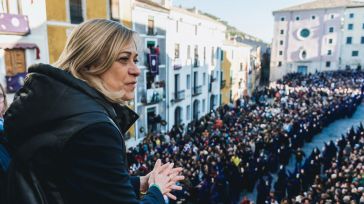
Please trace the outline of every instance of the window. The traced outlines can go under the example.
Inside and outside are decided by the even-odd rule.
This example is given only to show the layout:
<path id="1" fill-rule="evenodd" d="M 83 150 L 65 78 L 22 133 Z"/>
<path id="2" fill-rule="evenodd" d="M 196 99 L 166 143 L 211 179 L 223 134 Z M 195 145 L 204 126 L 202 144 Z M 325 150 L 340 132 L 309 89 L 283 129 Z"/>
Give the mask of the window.
<path id="1" fill-rule="evenodd" d="M 364 44 L 364 36 L 362 36 L 361 39 L 361 44 Z"/>
<path id="2" fill-rule="evenodd" d="M 243 63 L 241 61 L 240 66 L 240 71 L 243 71 Z"/>
<path id="3" fill-rule="evenodd" d="M 362 24 L 362 29 L 364 29 L 364 24 Z"/>
<path id="4" fill-rule="evenodd" d="M 285 21 L 285 18 L 283 17 L 282 16 L 280 20 L 282 21 Z"/>
<path id="5" fill-rule="evenodd" d="M 335 15 L 333 14 L 331 14 L 330 18 L 333 19 L 334 19 Z"/>
<path id="6" fill-rule="evenodd" d="M 283 55 L 283 51 L 279 51 L 279 55 L 282 56 Z"/>
<path id="7" fill-rule="evenodd" d="M 173 58 L 178 59 L 180 58 L 180 46 L 177 42 L 175 45 L 175 57 Z"/>
<path id="8" fill-rule="evenodd" d="M 70 6 L 70 20 L 72 24 L 78 24 L 83 22 L 84 21 L 83 17 L 82 0 L 69 0 Z"/>
<path id="9" fill-rule="evenodd" d="M 326 61 L 326 67 L 330 67 L 331 66 L 331 62 L 330 61 Z"/>
<path id="10" fill-rule="evenodd" d="M 191 57 L 191 47 L 189 44 L 187 47 L 187 58 L 190 59 Z"/>
<path id="11" fill-rule="evenodd" d="M 190 80 L 190 74 L 187 74 L 186 79 L 186 85 L 187 89 L 190 89 L 191 81 L 190 82 L 191 78 Z"/>
<path id="12" fill-rule="evenodd" d="M 329 44 L 332 44 L 333 43 L 333 39 L 330 38 L 328 41 Z"/>
<path id="13" fill-rule="evenodd" d="M 206 60 L 206 47 L 204 47 L 203 56 L 204 64 Z"/>
<path id="14" fill-rule="evenodd" d="M 311 18 L 313 20 L 317 19 L 315 18 L 317 17 L 313 15 Z"/>
<path id="15" fill-rule="evenodd" d="M 154 35 L 154 18 L 153 16 L 149 16 L 148 19 L 148 27 L 147 34 L 150 35 Z"/>
<path id="16" fill-rule="evenodd" d="M 346 44 L 352 44 L 352 37 L 347 37 L 346 40 Z"/>
<path id="17" fill-rule="evenodd" d="M 0 0 L 0 13 L 5 13 L 18 14 L 22 14 L 22 1 L 20 0 Z"/>
<path id="18" fill-rule="evenodd" d="M 120 21 L 119 10 L 119 0 L 110 0 L 110 16 L 111 20 L 118 21 Z"/>
<path id="19" fill-rule="evenodd" d="M 197 35 L 198 31 L 198 27 L 199 26 L 195 25 L 195 35 Z"/>
<path id="20" fill-rule="evenodd" d="M 215 54 L 214 47 L 212 47 L 211 52 L 211 65 L 214 65 L 214 56 Z"/>
<path id="21" fill-rule="evenodd" d="M 190 120 L 190 111 L 191 113 L 190 109 L 191 109 L 189 104 L 188 106 L 187 104 L 186 115 L 187 120 Z"/>
<path id="22" fill-rule="evenodd" d="M 332 50 L 328 50 L 327 55 L 332 55 Z"/>
<path id="23" fill-rule="evenodd" d="M 179 28 L 179 21 L 177 19 L 176 24 L 176 31 L 178 34 Z"/>
<path id="24" fill-rule="evenodd" d="M 280 40 L 279 44 L 282 45 L 283 45 L 283 40 Z"/>
<path id="25" fill-rule="evenodd" d="M 354 13 L 350 13 L 349 16 L 349 18 L 354 18 Z"/>
<path id="26" fill-rule="evenodd" d="M 284 34 L 284 30 L 280 30 L 280 34 L 283 35 Z"/>
<path id="27" fill-rule="evenodd" d="M 302 50 L 300 53 L 300 56 L 301 60 L 305 60 L 307 58 L 307 54 L 306 50 Z"/>
<path id="28" fill-rule="evenodd" d="M 352 51 L 352 55 L 353 57 L 357 57 L 359 55 L 359 51 L 355 50 L 356 51 Z"/>
<path id="29" fill-rule="evenodd" d="M 278 67 L 281 67 L 282 66 L 282 62 L 280 60 L 278 63 Z"/>
<path id="30" fill-rule="evenodd" d="M 334 31 L 334 27 L 330 27 L 329 29 L 329 33 L 333 33 Z"/>
<path id="31" fill-rule="evenodd" d="M 205 112 L 205 102 L 206 104 L 205 99 L 203 99 L 202 106 L 202 111 Z"/>
<path id="32" fill-rule="evenodd" d="M 353 24 L 348 24 L 348 30 L 353 30 Z"/>
<path id="33" fill-rule="evenodd" d="M 203 73 L 203 85 L 206 85 L 206 73 Z"/>
<path id="34" fill-rule="evenodd" d="M 300 19 L 299 15 L 298 17 L 297 15 L 295 19 L 297 20 L 295 21 L 297 21 L 301 20 Z"/>
<path id="35" fill-rule="evenodd" d="M 310 30 L 306 28 L 305 28 L 300 31 L 300 35 L 302 38 L 306 38 L 310 36 Z"/>
<path id="36" fill-rule="evenodd" d="M 199 66 L 199 62 L 198 49 L 198 45 L 195 45 L 194 52 L 194 67 L 198 67 Z"/>
<path id="37" fill-rule="evenodd" d="M 24 49 L 5 49 L 4 54 L 5 63 L 6 73 L 7 76 L 13 76 L 19 73 L 23 73 L 26 72 L 25 51 Z"/>

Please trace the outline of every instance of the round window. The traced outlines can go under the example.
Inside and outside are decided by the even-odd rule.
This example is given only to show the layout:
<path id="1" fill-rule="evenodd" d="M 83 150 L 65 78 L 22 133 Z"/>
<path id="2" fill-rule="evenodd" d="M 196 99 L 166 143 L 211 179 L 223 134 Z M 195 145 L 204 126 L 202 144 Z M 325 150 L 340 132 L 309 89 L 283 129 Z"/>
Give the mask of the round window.
<path id="1" fill-rule="evenodd" d="M 310 32 L 309 30 L 305 28 L 306 29 L 302 29 L 300 32 L 300 36 L 303 38 L 307 38 L 308 36 L 309 38 Z"/>

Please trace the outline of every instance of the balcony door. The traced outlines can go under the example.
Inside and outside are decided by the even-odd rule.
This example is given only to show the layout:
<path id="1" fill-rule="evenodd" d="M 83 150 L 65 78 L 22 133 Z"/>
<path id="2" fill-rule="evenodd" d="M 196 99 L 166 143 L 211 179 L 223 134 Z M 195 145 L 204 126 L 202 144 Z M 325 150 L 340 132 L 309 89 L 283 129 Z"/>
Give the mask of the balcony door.
<path id="1" fill-rule="evenodd" d="M 182 121 L 181 115 L 182 117 L 181 113 L 182 111 L 181 107 L 177 107 L 175 110 L 175 125 L 179 125 L 183 122 Z"/>
<path id="2" fill-rule="evenodd" d="M 193 119 L 196 120 L 199 118 L 199 111 L 200 113 L 199 108 L 199 100 L 195 100 L 193 104 Z"/>

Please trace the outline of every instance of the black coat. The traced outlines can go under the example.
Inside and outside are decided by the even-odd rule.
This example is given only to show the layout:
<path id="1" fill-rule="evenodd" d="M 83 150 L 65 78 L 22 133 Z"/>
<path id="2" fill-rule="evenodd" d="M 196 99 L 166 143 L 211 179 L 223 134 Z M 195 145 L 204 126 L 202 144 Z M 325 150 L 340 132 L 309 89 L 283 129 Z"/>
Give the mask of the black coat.
<path id="1" fill-rule="evenodd" d="M 14 149 L 13 154 L 17 154 L 19 159 L 12 163 L 9 172 L 22 172 L 25 176 L 33 172 L 43 190 L 42 197 L 49 203 L 104 203 L 108 204 L 125 203 L 139 203 L 138 199 L 140 184 L 139 177 L 129 177 L 125 143 L 123 135 L 139 116 L 125 106 L 110 103 L 96 90 L 67 72 L 48 65 L 39 64 L 30 68 L 28 77 L 23 87 L 16 95 L 5 116 L 5 133 Z M 10 203 L 40 203 L 37 199 L 22 194 L 23 186 L 10 181 L 7 194 Z M 162 194 L 156 187 L 151 187 L 143 198 L 141 203 L 165 203 Z M 10 173 L 9 180 L 16 179 L 16 173 Z M 27 154 L 22 154 L 21 149 L 26 149 Z M 31 142 L 37 140 L 36 144 Z"/>

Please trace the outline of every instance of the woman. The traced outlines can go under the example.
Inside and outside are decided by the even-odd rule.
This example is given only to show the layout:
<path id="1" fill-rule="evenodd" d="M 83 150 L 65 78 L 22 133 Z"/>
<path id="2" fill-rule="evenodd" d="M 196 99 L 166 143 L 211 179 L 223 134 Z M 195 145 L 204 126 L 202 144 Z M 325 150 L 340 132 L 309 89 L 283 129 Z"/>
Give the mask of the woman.
<path id="1" fill-rule="evenodd" d="M 137 61 L 137 53 L 135 40 L 136 34 L 119 23 L 102 19 L 95 19 L 83 23 L 73 30 L 59 59 L 53 66 L 42 64 L 31 66 L 24 86 L 16 95 L 13 102 L 5 116 L 5 131 L 10 143 L 16 150 L 16 154 L 20 161 L 27 164 L 25 169 L 21 162 L 14 162 L 11 167 L 17 171 L 30 174 L 26 178 L 35 176 L 39 183 L 40 189 L 37 193 L 41 192 L 44 203 L 96 203 L 100 204 L 117 203 L 164 203 L 163 195 L 175 200 L 170 191 L 182 189 L 175 183 L 183 179 L 179 174 L 183 168 L 173 168 L 173 164 L 162 164 L 158 159 L 152 172 L 143 177 L 130 177 L 128 172 L 125 142 L 122 136 L 136 120 L 138 116 L 122 103 L 133 99 L 137 81 L 140 71 L 136 65 Z M 10 182 L 7 195 L 10 203 L 30 203 L 20 199 L 18 186 Z M 136 200 L 141 191 L 146 193 L 141 201 Z M 25 200 L 35 200 L 38 198 L 26 198 Z"/>

